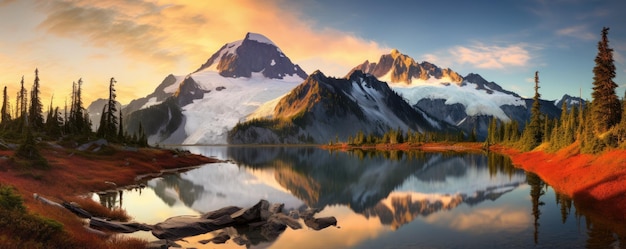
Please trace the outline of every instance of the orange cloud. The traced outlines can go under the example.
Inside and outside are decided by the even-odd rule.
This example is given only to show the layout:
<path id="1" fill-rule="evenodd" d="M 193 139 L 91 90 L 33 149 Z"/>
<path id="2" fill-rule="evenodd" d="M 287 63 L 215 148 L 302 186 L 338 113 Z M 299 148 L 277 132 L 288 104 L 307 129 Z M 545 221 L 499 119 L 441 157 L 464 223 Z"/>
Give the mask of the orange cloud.
<path id="1" fill-rule="evenodd" d="M 172 68 L 183 59 L 185 65 L 195 65 L 187 71 L 193 70 L 207 59 L 225 43 L 242 39 L 248 31 L 264 34 L 273 41 L 294 61 L 312 62 L 308 65 L 303 65 L 309 72 L 319 68 L 325 71 L 324 64 L 315 65 L 313 62 L 332 61 L 345 67 L 345 74 L 352 67 L 369 58 L 376 58 L 386 50 L 374 42 L 365 40 L 348 33 L 332 29 L 314 30 L 310 22 L 301 19 L 300 15 L 292 10 L 281 9 L 276 2 L 270 1 L 259 2 L 246 0 L 236 1 L 219 0 L 215 1 L 119 1 L 79 0 L 75 1 L 54 1 L 42 6 L 48 16 L 39 26 L 42 30 L 62 37 L 77 37 L 94 46 L 119 49 L 130 59 L 138 59 L 154 64 L 164 69 Z"/>
<path id="2" fill-rule="evenodd" d="M 236 0 L 193 1 L 153 0 L 64 0 L 34 1 L 28 4 L 17 1 L 4 0 L 0 9 L 1 14 L 14 13 L 30 18 L 26 21 L 0 23 L 0 31 L 15 34 L 0 42 L 0 60 L 16 62 L 1 66 L 0 84 L 9 84 L 9 92 L 14 92 L 22 74 L 26 74 L 27 82 L 35 67 L 39 67 L 43 77 L 42 87 L 55 91 L 57 105 L 63 105 L 62 101 L 71 90 L 71 82 L 83 77 L 84 82 L 84 102 L 88 104 L 97 98 L 104 98 L 108 79 L 114 76 L 117 80 L 118 101 L 125 103 L 148 94 L 170 73 L 183 74 L 194 71 L 225 43 L 243 39 L 247 31 L 264 34 L 273 41 L 296 63 L 309 72 L 319 69 L 332 76 L 344 76 L 351 68 L 367 59 L 376 59 L 388 49 L 350 33 L 328 28 L 316 28 L 314 24 L 296 10 L 283 8 L 279 0 L 269 1 Z M 46 102 L 52 92 L 42 94 Z"/>

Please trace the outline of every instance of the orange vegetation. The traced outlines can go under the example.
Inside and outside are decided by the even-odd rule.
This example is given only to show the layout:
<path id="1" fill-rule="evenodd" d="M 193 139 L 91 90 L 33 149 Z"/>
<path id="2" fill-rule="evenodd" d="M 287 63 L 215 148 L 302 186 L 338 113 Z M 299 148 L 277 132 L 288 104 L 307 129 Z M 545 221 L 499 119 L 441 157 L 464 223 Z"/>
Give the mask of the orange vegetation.
<path id="1" fill-rule="evenodd" d="M 322 149 L 339 150 L 363 149 L 388 150 L 401 150 L 405 151 L 412 150 L 419 150 L 429 152 L 443 152 L 447 151 L 464 152 L 478 152 L 482 151 L 483 147 L 483 143 L 467 142 L 457 142 L 455 143 L 443 142 L 423 143 L 417 144 L 410 143 L 406 143 L 396 144 L 384 144 L 368 145 L 356 146 L 345 144 L 346 143 L 331 145 L 323 145 Z"/>
<path id="2" fill-rule="evenodd" d="M 599 219 L 612 223 L 621 223 L 626 222 L 626 150 L 611 150 L 598 155 L 580 154 L 579 143 L 577 142 L 555 153 L 547 153 L 539 148 L 533 151 L 522 153 L 514 149 L 498 145 L 489 147 L 493 151 L 510 156 L 514 165 L 528 171 L 535 173 L 558 192 L 567 195 L 575 200 L 578 208 L 583 210 Z M 326 149 L 348 150 L 353 149 L 404 150 L 416 149 L 424 151 L 440 152 L 445 151 L 470 152 L 477 152 L 483 149 L 483 143 L 432 143 L 418 144 L 402 143 L 404 144 L 387 145 L 387 144 L 363 146 L 353 146 L 340 144 L 322 147 Z"/>
<path id="3" fill-rule="evenodd" d="M 531 172 L 535 173 L 558 192 L 565 194 L 573 198 L 577 203 L 577 207 L 586 211 L 590 211 L 600 218 L 607 221 L 620 222 L 626 221 L 626 151 L 617 149 L 608 151 L 598 155 L 580 154 L 579 149 L 579 144 L 575 143 L 553 154 L 538 150 L 524 153 L 501 147 L 495 147 L 496 151 L 510 156 L 515 165 Z"/>
<path id="4" fill-rule="evenodd" d="M 87 232 L 82 221 L 67 210 L 55 208 L 35 201 L 32 195 L 35 193 L 55 201 L 77 201 L 87 209 L 96 210 L 91 200 L 78 200 L 76 196 L 93 191 L 100 191 L 112 188 L 112 184 L 104 182 L 112 182 L 120 186 L 135 184 L 135 178 L 140 175 L 157 173 L 164 169 L 180 168 L 216 162 L 218 160 L 188 153 L 169 150 L 151 149 L 140 149 L 136 151 L 128 151 L 117 147 L 105 147 L 106 151 L 98 152 L 82 152 L 68 149 L 47 147 L 40 149 L 41 154 L 47 159 L 51 169 L 36 169 L 24 165 L 12 158 L 14 151 L 0 151 L 0 183 L 14 186 L 23 197 L 24 204 L 31 213 L 38 214 L 61 222 L 71 238 L 73 244 L 80 248 L 86 245 L 90 248 L 134 248 L 139 244 L 146 243 L 132 239 L 120 239 L 115 237 L 104 240 L 91 233 Z M 100 210 L 108 215 L 118 215 L 121 219 L 125 215 L 123 211 L 108 212 Z"/>

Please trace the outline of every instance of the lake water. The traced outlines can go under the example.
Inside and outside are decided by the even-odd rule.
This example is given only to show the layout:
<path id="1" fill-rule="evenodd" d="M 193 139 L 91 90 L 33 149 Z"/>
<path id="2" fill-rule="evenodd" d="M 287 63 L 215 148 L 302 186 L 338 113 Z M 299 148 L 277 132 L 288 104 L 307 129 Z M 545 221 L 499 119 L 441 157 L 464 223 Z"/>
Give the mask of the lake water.
<path id="1" fill-rule="evenodd" d="M 187 172 L 157 178 L 146 182 L 147 187 L 101 197 L 94 195 L 95 199 L 110 207 L 123 207 L 138 222 L 154 224 L 176 215 L 195 215 L 231 205 L 249 208 L 263 198 L 274 203 L 285 203 L 285 210 L 302 210 L 311 207 L 323 209 L 316 217 L 335 216 L 339 226 L 317 231 L 306 228 L 295 230 L 288 228 L 277 238 L 248 235 L 252 248 L 525 248 L 619 248 L 621 238 L 601 224 L 595 224 L 578 211 L 572 201 L 556 193 L 535 175 L 513 167 L 508 158 L 495 154 L 354 151 L 350 152 L 328 151 L 312 147 L 240 147 L 198 146 L 184 148 L 192 152 L 232 161 L 227 163 L 210 164 Z M 222 245 L 200 244 L 200 240 L 212 238 L 218 231 L 188 238 L 179 243 L 185 247 L 204 248 L 243 248 L 231 240 Z M 148 231 L 131 235 L 152 241 L 156 240 Z M 230 234 L 237 233 L 231 228 Z"/>

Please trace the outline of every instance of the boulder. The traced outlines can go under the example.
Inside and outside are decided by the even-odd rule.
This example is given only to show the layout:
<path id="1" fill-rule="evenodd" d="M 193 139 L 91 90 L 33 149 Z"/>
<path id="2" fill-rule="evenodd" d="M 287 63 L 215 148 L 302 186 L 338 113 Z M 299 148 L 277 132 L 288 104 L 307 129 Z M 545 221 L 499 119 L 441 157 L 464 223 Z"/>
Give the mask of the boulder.
<path id="1" fill-rule="evenodd" d="M 212 238 L 207 240 L 202 240 L 198 242 L 202 244 L 207 244 L 211 242 L 215 244 L 223 244 L 230 240 L 230 235 L 227 233 L 223 231 L 216 236 Z"/>
<path id="2" fill-rule="evenodd" d="M 211 211 L 201 215 L 200 217 L 204 219 L 214 219 L 227 215 L 229 216 L 236 212 L 241 210 L 243 208 L 234 206 L 229 206 L 217 210 Z"/>
<path id="3" fill-rule="evenodd" d="M 336 226 L 337 222 L 336 218 L 334 217 L 325 217 L 321 218 L 308 218 L 304 219 L 305 223 L 308 227 L 313 229 L 316 230 L 320 230 L 332 225 L 332 226 Z"/>
<path id="4" fill-rule="evenodd" d="M 269 207 L 269 211 L 274 214 L 282 212 L 284 207 L 284 203 L 274 203 Z"/>
<path id="5" fill-rule="evenodd" d="M 195 216 L 183 216 L 173 217 L 155 225 L 152 234 L 159 239 L 165 239 L 174 240 L 206 233 L 230 226 L 234 224 L 234 220 L 229 215 L 225 215 L 218 218 L 212 219 L 205 219 Z"/>
<path id="6" fill-rule="evenodd" d="M 245 224 L 258 221 L 261 220 L 261 210 L 265 210 L 269 209 L 269 202 L 265 200 L 262 200 L 258 202 L 258 203 L 251 207 L 246 209 L 242 209 L 234 213 L 230 216 L 237 224 Z"/>
<path id="7" fill-rule="evenodd" d="M 247 238 L 246 235 L 239 235 L 241 236 L 237 236 L 232 239 L 234 243 L 240 246 L 246 245 L 247 248 L 249 248 L 250 242 Z"/>
<path id="8" fill-rule="evenodd" d="M 178 248 L 182 248 L 181 246 L 172 241 L 161 239 L 161 240 L 149 242 L 146 246 L 146 249 L 167 249 L 171 247 Z"/>
<path id="9" fill-rule="evenodd" d="M 299 213 L 299 215 L 301 218 L 306 220 L 307 219 L 313 218 L 313 216 L 317 213 L 321 211 L 321 209 L 317 208 L 309 208 Z"/>

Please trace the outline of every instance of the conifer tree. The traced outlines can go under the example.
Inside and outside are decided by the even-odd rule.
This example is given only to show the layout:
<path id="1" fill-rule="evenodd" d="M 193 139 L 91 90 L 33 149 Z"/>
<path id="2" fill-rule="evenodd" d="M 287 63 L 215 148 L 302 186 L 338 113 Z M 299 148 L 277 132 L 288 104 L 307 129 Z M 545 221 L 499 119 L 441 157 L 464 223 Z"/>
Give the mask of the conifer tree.
<path id="1" fill-rule="evenodd" d="M 469 142 L 476 142 L 477 140 L 477 131 L 476 126 L 474 126 L 470 134 L 469 138 Z"/>
<path id="2" fill-rule="evenodd" d="M 539 81 L 538 70 L 535 73 L 535 94 L 533 100 L 534 100 L 531 109 L 531 113 L 530 122 L 525 128 L 524 133 L 522 139 L 522 145 L 521 143 L 522 150 L 530 150 L 534 148 L 540 144 L 543 139 L 542 129 L 541 124 L 541 119 L 540 104 L 539 100 L 540 96 L 539 91 Z"/>
<path id="3" fill-rule="evenodd" d="M 619 146 L 623 148 L 626 147 L 626 93 L 625 91 L 625 95 L 622 101 L 622 115 L 621 120 L 619 124 L 619 128 L 617 132 L 617 137 Z"/>
<path id="4" fill-rule="evenodd" d="M 607 38 L 609 27 L 604 27 L 602 31 L 602 37 L 598 44 L 598 53 L 595 59 L 596 64 L 593 70 L 594 75 L 593 80 L 593 89 L 592 96 L 593 100 L 592 113 L 592 118 L 594 122 L 594 127 L 596 132 L 601 133 L 605 132 L 615 125 L 619 123 L 621 118 L 622 112 L 619 100 L 615 92 L 617 85 L 612 79 L 616 77 L 613 55 L 613 50 L 609 47 Z"/>
<path id="5" fill-rule="evenodd" d="M 116 82 L 113 76 L 110 80 L 109 89 L 109 96 L 106 115 L 107 116 L 106 120 L 106 124 L 105 137 L 110 138 L 114 138 L 117 133 L 117 127 L 118 123 L 116 115 L 117 110 L 115 101 L 116 95 L 114 85 Z"/>
<path id="6" fill-rule="evenodd" d="M 24 125 L 26 124 L 27 120 L 27 91 L 24 86 L 24 76 L 22 76 L 22 78 L 20 82 L 20 89 L 17 94 L 16 103 L 16 112 L 15 116 L 17 120 L 16 128 L 18 129 L 18 133 L 24 131 Z"/>
<path id="7" fill-rule="evenodd" d="M 1 121 L 0 119 L 0 124 L 5 125 L 11 120 L 11 118 L 9 108 L 9 101 L 7 93 L 7 88 L 5 85 L 3 92 L 3 99 L 2 106 L 0 111 L 0 115 Z"/>
<path id="8" fill-rule="evenodd" d="M 78 83 L 73 83 L 72 98 L 70 108 L 70 113 L 67 124 L 71 133 L 78 134 L 84 134 L 90 132 L 89 119 L 85 119 L 85 115 L 82 100 L 82 85 L 83 83 L 82 78 L 78 80 Z"/>
<path id="9" fill-rule="evenodd" d="M 31 94 L 29 112 L 28 114 L 29 126 L 31 126 L 33 130 L 38 131 L 43 130 L 43 108 L 42 103 L 40 97 L 40 81 L 38 73 L 38 68 L 35 71 L 35 78 L 33 86 L 30 93 Z"/>
<path id="10" fill-rule="evenodd" d="M 119 113 L 119 122 L 118 137 L 118 141 L 123 142 L 124 142 L 125 138 L 123 129 L 122 110 L 120 110 Z"/>

